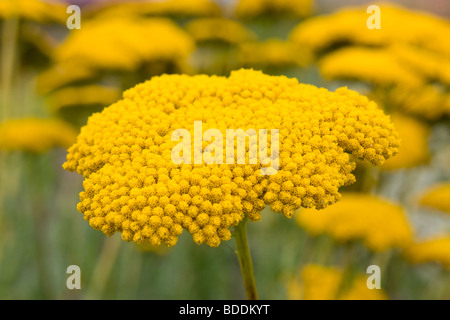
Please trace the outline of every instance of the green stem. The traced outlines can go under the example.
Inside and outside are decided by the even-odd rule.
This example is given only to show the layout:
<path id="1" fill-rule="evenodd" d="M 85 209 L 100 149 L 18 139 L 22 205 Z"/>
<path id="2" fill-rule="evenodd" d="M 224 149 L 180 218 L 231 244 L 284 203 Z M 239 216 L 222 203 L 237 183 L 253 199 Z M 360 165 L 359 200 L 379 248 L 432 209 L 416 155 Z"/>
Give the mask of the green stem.
<path id="1" fill-rule="evenodd" d="M 2 87 L 1 91 L 2 99 L 2 106 L 0 114 L 0 121 L 4 120 L 9 117 L 8 112 L 10 101 L 12 85 L 16 60 L 16 51 L 19 22 L 18 17 L 14 17 L 4 20 L 3 25 L 1 46 L 2 50 L 1 55 L 1 83 Z"/>
<path id="2" fill-rule="evenodd" d="M 244 285 L 247 295 L 248 300 L 258 300 L 258 296 L 254 274 L 252 261 L 247 239 L 246 224 L 247 221 L 246 218 L 235 228 L 234 236 L 237 248 L 236 253 L 237 254 L 244 283 Z"/>
<path id="3" fill-rule="evenodd" d="M 97 299 L 101 298 L 103 294 L 113 267 L 117 258 L 122 240 L 121 237 L 116 235 L 116 236 L 109 238 L 105 239 L 101 253 L 96 266 L 93 272 L 92 278 L 89 290 L 86 295 L 87 300 Z"/>

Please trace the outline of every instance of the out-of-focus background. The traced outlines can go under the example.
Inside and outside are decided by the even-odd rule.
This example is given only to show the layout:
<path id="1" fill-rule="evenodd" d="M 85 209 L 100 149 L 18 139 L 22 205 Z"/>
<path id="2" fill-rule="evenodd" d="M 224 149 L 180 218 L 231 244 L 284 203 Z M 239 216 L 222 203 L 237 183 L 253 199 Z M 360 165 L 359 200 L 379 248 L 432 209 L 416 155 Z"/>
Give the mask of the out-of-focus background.
<path id="1" fill-rule="evenodd" d="M 82 176 L 62 170 L 67 150 L 90 115 L 119 100 L 124 90 L 162 73 L 211 74 L 226 76 L 234 69 L 253 68 L 269 74 L 296 77 L 299 81 L 333 90 L 346 86 L 368 96 L 390 115 L 402 139 L 401 152 L 378 169 L 357 161 L 356 183 L 342 189 L 342 201 L 320 212 L 303 208 L 290 220 L 265 208 L 261 222 L 249 223 L 248 232 L 260 298 L 268 299 L 450 299 L 450 3 L 444 0 L 383 2 L 314 0 L 260 0 L 74 1 L 0 0 L 0 299 L 245 299 L 245 294 L 232 240 L 215 248 L 195 245 L 186 231 L 173 248 L 147 246 L 124 242 L 117 234 L 109 238 L 90 227 L 76 208 L 82 188 Z M 369 290 L 366 285 L 368 265 L 378 265 L 381 271 L 381 289 Z M 81 271 L 81 289 L 69 290 L 66 285 L 69 265 L 78 265 Z M 369 29 L 367 6 L 379 5 L 381 29 Z M 71 13 L 66 12 L 71 3 L 81 7 L 81 29 L 69 29 Z"/>

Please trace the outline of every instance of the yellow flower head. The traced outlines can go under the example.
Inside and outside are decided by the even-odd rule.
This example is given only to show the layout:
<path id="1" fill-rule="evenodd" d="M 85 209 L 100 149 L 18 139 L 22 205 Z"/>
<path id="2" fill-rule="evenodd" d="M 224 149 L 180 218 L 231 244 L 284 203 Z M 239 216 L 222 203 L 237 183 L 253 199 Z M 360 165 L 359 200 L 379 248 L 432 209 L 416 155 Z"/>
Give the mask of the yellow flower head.
<path id="1" fill-rule="evenodd" d="M 94 69 L 119 70 L 133 71 L 142 66 L 146 62 L 152 61 L 180 63 L 187 59 L 194 48 L 194 44 L 190 36 L 170 20 L 161 18 L 147 19 L 142 19 L 134 17 L 118 17 L 111 19 L 105 17 L 84 22 L 82 29 L 72 32 L 64 42 L 56 49 L 55 56 L 56 61 L 63 64 L 74 60 L 80 65 L 86 65 Z"/>
<path id="2" fill-rule="evenodd" d="M 8 151 L 19 150 L 41 153 L 45 152 L 54 147 L 60 146 L 66 148 L 75 142 L 77 134 L 76 130 L 68 124 L 60 120 L 53 119 L 23 118 L 25 119 L 8 120 L 0 125 L 0 150 L 4 150 Z"/>
<path id="3" fill-rule="evenodd" d="M 273 66 L 277 67 L 290 66 L 306 66 L 310 61 L 311 57 L 303 50 L 291 41 L 286 41 L 278 39 L 270 39 L 260 42 L 248 42 L 244 43 L 240 46 L 239 59 L 241 65 L 247 67 L 254 67 Z"/>
<path id="4" fill-rule="evenodd" d="M 107 106 L 120 98 L 121 93 L 117 87 L 94 85 L 86 85 L 84 86 L 80 86 L 66 87 L 53 92 L 48 97 L 48 103 L 54 112 L 55 111 L 68 107 L 79 106 L 93 106 L 91 105 Z"/>
<path id="5" fill-rule="evenodd" d="M 442 264 L 446 269 L 450 269 L 450 237 L 447 236 L 440 237 L 431 239 L 421 242 L 412 244 L 412 245 L 405 249 L 404 254 L 405 258 L 409 261 L 416 264 L 421 263 L 427 263 L 434 262 Z"/>
<path id="6" fill-rule="evenodd" d="M 275 16 L 279 15 L 297 17 L 305 17 L 310 15 L 312 11 L 313 7 L 313 0 L 298 0 L 294 1 L 290 0 L 239 0 L 237 4 L 236 11 L 236 15 L 241 18 L 252 18 L 260 16 L 269 15 L 273 15 Z"/>
<path id="7" fill-rule="evenodd" d="M 345 193 L 340 202 L 321 211 L 310 209 L 303 209 L 299 211 L 296 217 L 298 223 L 310 233 L 313 235 L 328 234 L 338 241 L 360 240 L 369 248 L 374 251 L 383 251 L 392 247 L 403 247 L 409 244 L 412 239 L 412 231 L 404 212 L 400 206 L 393 204 L 368 194 Z"/>
<path id="8" fill-rule="evenodd" d="M 424 79 L 410 68 L 401 63 L 392 50 L 384 48 L 379 49 L 360 47 L 347 47 L 333 52 L 325 56 L 319 63 L 320 71 L 324 78 L 331 79 L 338 79 L 362 81 L 375 85 L 385 87 L 396 85 L 402 85 L 416 88 L 424 84 Z"/>
<path id="9" fill-rule="evenodd" d="M 387 299 L 387 295 L 381 290 L 371 290 L 367 288 L 367 277 L 361 274 L 356 276 L 346 290 L 340 291 L 341 282 L 345 280 L 343 271 L 334 267 L 329 267 L 313 264 L 307 264 L 301 271 L 301 279 L 290 284 L 290 289 L 295 288 L 287 298 L 291 299 L 318 300 L 383 300 Z"/>
<path id="10" fill-rule="evenodd" d="M 450 86 L 450 53 L 445 54 L 441 54 L 415 46 L 407 45 L 400 45 L 392 45 L 389 49 L 391 55 L 395 56 L 398 62 L 412 71 L 421 77 L 429 81 L 440 83 L 446 86 Z"/>
<path id="11" fill-rule="evenodd" d="M 382 168 L 385 170 L 393 170 L 403 168 L 409 168 L 424 164 L 429 161 L 430 157 L 428 146 L 428 140 L 430 132 L 430 128 L 425 123 L 410 117 L 404 116 L 400 114 L 393 114 L 391 117 L 395 127 L 399 133 L 402 143 L 398 154 L 386 161 Z"/>
<path id="12" fill-rule="evenodd" d="M 301 23 L 291 31 L 290 37 L 293 41 L 309 48 L 313 52 L 319 55 L 337 46 L 344 45 L 386 46 L 394 44 L 408 44 L 418 46 L 448 56 L 450 55 L 450 25 L 447 21 L 437 16 L 417 11 L 408 10 L 389 3 L 379 4 L 381 17 L 381 29 L 367 29 L 366 22 L 369 16 L 366 12 L 367 7 L 349 7 L 328 15 L 314 17 Z"/>
<path id="13" fill-rule="evenodd" d="M 421 205 L 429 207 L 445 212 L 450 213 L 450 183 L 442 183 L 434 186 L 426 191 L 424 195 L 421 197 L 420 202 Z"/>
<path id="14" fill-rule="evenodd" d="M 66 12 L 68 4 L 61 3 L 61 1 L 56 1 L 52 2 L 50 1 L 28 0 L 2 0 L 0 3 L 0 19 L 6 19 L 16 17 L 26 20 L 35 21 L 41 23 L 47 23 L 52 22 L 61 23 L 65 23 L 67 18 L 67 14 Z"/>
<path id="15" fill-rule="evenodd" d="M 444 116 L 450 116 L 450 91 L 444 89 L 441 85 L 428 84 L 422 86 L 419 88 L 414 88 L 400 87 L 394 88 L 387 94 L 385 99 L 395 105 L 400 109 L 410 114 L 422 117 L 431 121 L 436 120 Z"/>
<path id="16" fill-rule="evenodd" d="M 355 46 L 342 48 L 326 55 L 318 62 L 322 76 L 328 79 L 352 80 L 366 82 L 372 85 L 375 91 L 374 96 L 409 113 L 415 114 L 431 120 L 450 114 L 450 95 L 448 87 L 450 80 L 450 58 L 408 45 L 394 45 L 387 47 L 379 48 L 359 47 Z"/>
<path id="17" fill-rule="evenodd" d="M 319 65 L 324 78 L 363 81 L 372 85 L 377 99 L 392 108 L 400 109 L 431 120 L 450 114 L 450 41 L 450 25 L 447 20 L 422 12 L 409 10 L 390 4 L 379 4 L 382 17 L 382 29 L 368 29 L 365 24 L 369 16 L 365 7 L 345 8 L 332 14 L 312 18 L 294 28 L 290 35 L 290 39 L 319 58 Z"/>
<path id="18" fill-rule="evenodd" d="M 159 16 L 182 17 L 200 17 L 221 16 L 221 8 L 214 1 L 206 0 L 163 0 L 161 1 L 143 1 L 133 2 L 115 3 L 97 6 L 93 5 L 87 8 L 87 16 L 94 16 L 111 17 L 114 16 Z"/>
<path id="19" fill-rule="evenodd" d="M 91 116 L 86 126 L 82 128 L 76 143 L 70 148 L 64 168 L 81 174 L 86 178 L 78 207 L 92 227 L 110 235 L 117 231 L 122 233 L 123 239 L 160 244 L 174 245 L 184 228 L 192 234 L 195 242 L 216 246 L 231 236 L 229 228 L 238 224 L 245 216 L 254 221 L 261 220 L 261 211 L 266 205 L 290 218 L 300 206 L 324 208 L 340 199 L 339 187 L 354 182 L 352 171 L 355 166 L 347 152 L 378 166 L 398 151 L 398 136 L 390 120 L 372 101 L 344 87 L 334 92 L 304 84 L 283 76 L 269 76 L 257 71 L 242 69 L 231 73 L 230 77 L 209 76 L 161 75 L 126 91 L 122 100 Z M 271 175 L 260 174 L 268 164 L 250 163 L 250 149 L 254 154 L 255 138 L 247 141 L 245 165 L 235 163 L 237 152 L 231 155 L 223 152 L 222 158 L 235 164 L 206 164 L 200 156 L 200 164 L 195 164 L 195 152 L 211 148 L 206 141 L 193 148 L 194 164 L 172 162 L 172 150 L 178 143 L 172 140 L 173 131 L 186 128 L 193 136 L 195 121 L 202 121 L 202 130 L 216 128 L 225 135 L 226 129 L 259 130 L 268 129 L 267 143 L 258 156 L 274 152 L 279 161 L 279 169 Z M 272 149 L 271 130 L 279 130 L 279 150 Z"/>
<path id="20" fill-rule="evenodd" d="M 249 30 L 243 25 L 237 21 L 223 18 L 202 18 L 191 21 L 185 26 L 185 30 L 190 33 L 197 42 L 200 42 L 216 40 L 232 44 L 236 44 L 255 39 L 256 35 L 251 31 Z"/>

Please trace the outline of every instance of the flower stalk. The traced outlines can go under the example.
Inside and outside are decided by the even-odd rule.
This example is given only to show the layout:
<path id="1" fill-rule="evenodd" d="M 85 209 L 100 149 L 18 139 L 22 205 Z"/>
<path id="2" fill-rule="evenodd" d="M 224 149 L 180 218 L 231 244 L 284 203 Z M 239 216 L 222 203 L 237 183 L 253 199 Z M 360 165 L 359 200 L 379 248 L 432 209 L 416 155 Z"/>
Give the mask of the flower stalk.
<path id="1" fill-rule="evenodd" d="M 234 234 L 235 243 L 237 248 L 236 253 L 238 257 L 241 272 L 248 300 L 258 300 L 258 294 L 254 274 L 252 261 L 247 237 L 247 233 L 246 224 L 247 220 L 246 217 L 243 221 L 236 226 Z"/>
<path id="2" fill-rule="evenodd" d="M 7 19 L 3 22 L 1 61 L 1 84 L 2 106 L 0 116 L 0 120 L 5 120 L 8 116 L 8 111 L 11 95 L 11 91 L 14 74 L 14 69 L 17 50 L 17 40 L 19 20 L 15 17 Z"/>

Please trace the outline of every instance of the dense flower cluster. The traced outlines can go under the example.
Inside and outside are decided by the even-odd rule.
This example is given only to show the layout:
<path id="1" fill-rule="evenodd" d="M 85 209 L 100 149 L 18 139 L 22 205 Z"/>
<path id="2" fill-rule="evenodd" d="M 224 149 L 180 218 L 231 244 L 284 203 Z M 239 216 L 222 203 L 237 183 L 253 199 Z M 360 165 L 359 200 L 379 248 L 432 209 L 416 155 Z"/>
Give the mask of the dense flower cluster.
<path id="1" fill-rule="evenodd" d="M 76 139 L 77 133 L 75 129 L 61 120 L 53 119 L 25 118 L 23 119 L 8 120 L 0 125 L 0 150 L 4 150 L 8 151 L 19 150 L 41 153 L 45 152 L 54 147 L 60 146 L 66 148 L 73 144 Z"/>
<path id="2" fill-rule="evenodd" d="M 450 213 L 450 183 L 442 183 L 434 186 L 427 190 L 420 200 L 420 204 L 429 207 L 445 212 Z"/>
<path id="3" fill-rule="evenodd" d="M 25 20 L 35 21 L 41 23 L 47 23 L 51 22 L 60 23 L 64 23 L 68 17 L 66 11 L 68 5 L 64 5 L 64 3 L 40 1 L 36 0 L 2 0 L 0 3 L 0 18 L 5 19 L 13 17 L 18 17 Z"/>
<path id="4" fill-rule="evenodd" d="M 288 293 L 288 299 L 318 300 L 384 300 L 388 298 L 382 290 L 370 290 L 367 286 L 367 276 L 360 274 L 355 276 L 350 285 L 347 283 L 345 289 L 340 289 L 342 282 L 347 280 L 344 277 L 344 273 L 341 269 L 334 267 L 328 267 L 315 264 L 307 264 L 301 271 L 301 275 L 300 279 L 291 284 Z"/>
<path id="5" fill-rule="evenodd" d="M 410 246 L 404 251 L 404 255 L 406 259 L 413 263 L 428 263 L 433 262 L 442 264 L 446 269 L 450 269 L 450 236 L 444 236 L 436 238 L 427 240 L 422 242 L 416 243 Z"/>
<path id="6" fill-rule="evenodd" d="M 185 26 L 185 30 L 190 33 L 197 42 L 210 41 L 217 40 L 232 44 L 238 44 L 247 41 L 254 40 L 257 36 L 238 21 L 222 18 L 202 18 L 191 21 Z"/>
<path id="7" fill-rule="evenodd" d="M 84 22 L 83 29 L 72 32 L 64 42 L 56 49 L 55 60 L 60 63 L 64 63 L 73 60 L 96 69 L 119 70 L 135 70 L 147 61 L 169 61 L 178 62 L 186 59 L 194 48 L 194 43 L 187 33 L 170 20 L 161 18 L 145 19 L 126 17 L 111 19 L 106 17 Z M 108 36 L 113 34 L 114 37 Z"/>
<path id="8" fill-rule="evenodd" d="M 430 134 L 430 129 L 428 125 L 423 122 L 410 117 L 399 114 L 392 114 L 391 118 L 400 136 L 402 143 L 398 154 L 387 160 L 381 168 L 385 170 L 393 170 L 403 168 L 409 168 L 424 164 L 428 162 L 430 158 L 428 143 L 428 139 Z"/>
<path id="9" fill-rule="evenodd" d="M 305 17 L 310 15 L 312 11 L 313 7 L 313 0 L 298 0 L 294 1 L 288 0 L 239 0 L 237 4 L 236 11 L 236 16 L 243 18 L 252 18 L 265 15 L 280 15 L 296 17 Z"/>
<path id="10" fill-rule="evenodd" d="M 310 62 L 311 58 L 306 51 L 292 42 L 278 39 L 268 39 L 261 42 L 251 42 L 243 43 L 240 47 L 238 60 L 243 67 L 260 67 L 269 66 L 274 67 L 297 66 L 305 66 Z"/>
<path id="11" fill-rule="evenodd" d="M 340 202 L 321 211 L 310 209 L 303 209 L 299 211 L 296 217 L 298 223 L 312 235 L 328 234 L 338 241 L 360 240 L 369 248 L 374 251 L 383 251 L 392 247 L 404 247 L 412 241 L 412 231 L 402 207 L 388 202 L 373 195 L 353 193 L 345 193 Z"/>
<path id="12" fill-rule="evenodd" d="M 209 76 L 165 75 L 156 77 L 125 92 L 123 99 L 91 117 L 77 139 L 77 143 L 70 148 L 64 168 L 82 174 L 85 180 L 78 207 L 92 227 L 110 235 L 117 231 L 122 233 L 123 239 L 138 242 L 173 245 L 184 228 L 191 233 L 195 242 L 216 246 L 231 236 L 229 227 L 237 225 L 245 216 L 254 221 L 261 220 L 261 211 L 266 205 L 290 218 L 296 209 L 303 207 L 323 208 L 339 200 L 339 187 L 355 182 L 352 172 L 355 166 L 346 152 L 379 166 L 398 151 L 398 135 L 389 119 L 373 102 L 353 91 L 341 87 L 335 92 L 309 85 L 299 84 L 297 80 L 279 76 L 269 76 L 257 71 L 243 69 L 234 72 L 228 77 Z M 279 153 L 272 149 L 270 132 L 266 146 L 259 151 L 279 156 L 279 167 L 276 174 L 262 176 L 261 169 L 267 164 L 249 164 L 249 153 L 254 143 L 247 142 L 246 164 L 236 164 L 236 153 L 231 158 L 235 164 L 175 164 L 171 159 L 172 148 L 178 143 L 170 140 L 175 129 L 186 129 L 194 136 L 194 121 L 202 121 L 203 132 L 213 127 L 225 133 L 227 129 L 256 129 L 279 130 Z M 205 141 L 190 154 L 201 148 L 206 148 L 210 145 Z M 224 152 L 224 163 L 230 159 Z"/>

